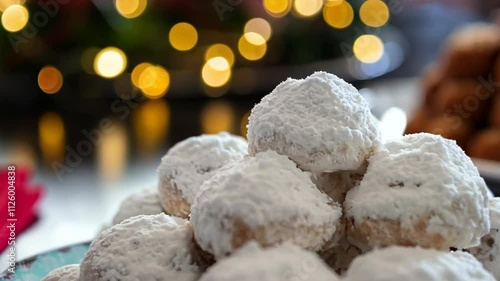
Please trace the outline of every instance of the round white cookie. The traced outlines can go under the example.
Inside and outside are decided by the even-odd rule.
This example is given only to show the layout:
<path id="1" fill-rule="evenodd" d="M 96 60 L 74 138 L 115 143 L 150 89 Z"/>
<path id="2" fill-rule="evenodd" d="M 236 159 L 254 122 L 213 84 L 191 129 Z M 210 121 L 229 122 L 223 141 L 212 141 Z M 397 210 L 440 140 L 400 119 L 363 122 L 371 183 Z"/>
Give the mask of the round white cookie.
<path id="1" fill-rule="evenodd" d="M 191 218 L 197 242 L 203 250 L 213 254 L 216 258 L 220 258 L 231 253 L 248 241 L 254 240 L 265 246 L 272 246 L 286 241 L 290 241 L 304 248 L 315 251 L 334 243 L 337 236 L 344 233 L 340 220 L 342 213 L 341 207 L 316 188 L 310 177 L 310 173 L 302 171 L 288 158 L 273 151 L 267 151 L 244 159 L 222 169 L 210 179 L 204 182 L 192 208 Z"/>
<path id="2" fill-rule="evenodd" d="M 79 278 L 80 268 L 78 264 L 71 264 L 73 265 L 68 265 L 57 268 L 49 272 L 46 277 L 45 277 L 40 281 L 77 281 L 81 280 Z"/>
<path id="3" fill-rule="evenodd" d="M 256 242 L 249 242 L 229 257 L 221 260 L 212 267 L 201 277 L 200 281 L 266 281 L 289 280 L 312 281 L 336 281 L 341 279 L 315 254 L 304 250 L 290 243 L 286 243 L 282 245 L 267 249 L 262 249 Z"/>
<path id="4" fill-rule="evenodd" d="M 306 78 L 297 80 L 289 78 L 277 86 L 270 94 L 266 96 L 252 110 L 249 119 L 248 131 L 249 151 L 251 155 L 270 149 L 287 156 L 298 164 L 300 168 L 318 174 L 325 172 L 334 172 L 344 170 L 357 170 L 369 156 L 380 141 L 380 133 L 375 119 L 371 113 L 367 102 L 352 85 L 332 74 L 321 72 L 316 72 Z"/>
<path id="5" fill-rule="evenodd" d="M 104 281 L 115 280 L 126 281 L 149 280 L 162 280 L 193 281 L 198 279 L 200 269 L 193 261 L 191 253 L 193 241 L 192 229 L 188 221 L 174 218 L 162 213 L 157 215 L 141 215 L 127 219 L 102 232 L 91 244 L 87 253 L 81 263 L 81 270 L 80 274 L 82 281 Z"/>
<path id="6" fill-rule="evenodd" d="M 444 252 L 428 249 L 393 246 L 383 249 L 375 250 L 367 254 L 360 256 L 353 261 L 345 276 L 345 280 L 352 281 L 399 281 L 403 280 L 408 281 L 441 281 L 445 280 L 462 281 L 495 281 L 495 278 L 487 271 L 483 267 L 472 255 L 462 252 Z"/>
<path id="7" fill-rule="evenodd" d="M 148 189 L 142 191 L 138 193 L 133 194 L 126 198 L 121 204 L 118 211 L 114 217 L 112 223 L 117 224 L 124 220 L 134 216 L 143 215 L 153 215 L 162 213 L 163 211 L 162 207 L 160 203 L 158 192 L 156 189 Z"/>
<path id="8" fill-rule="evenodd" d="M 348 235 L 351 242 L 363 249 L 393 245 L 412 246 L 421 246 L 425 248 L 447 249 L 451 247 L 464 248 L 478 245 L 480 238 L 488 232 L 490 226 L 487 206 L 488 192 L 484 181 L 471 160 L 455 142 L 436 135 L 423 133 L 419 134 L 407 135 L 399 139 L 389 141 L 384 144 L 385 148 L 377 152 L 370 158 L 367 171 L 360 183 L 348 192 L 344 204 L 348 225 Z"/>
<path id="9" fill-rule="evenodd" d="M 191 137 L 174 145 L 162 159 L 158 168 L 159 178 L 159 184 L 158 189 L 160 197 L 160 202 L 167 213 L 173 215 L 184 218 L 188 218 L 190 213 L 190 208 L 199 189 L 202 183 L 213 176 L 220 168 L 229 163 L 242 159 L 247 154 L 248 144 L 246 140 L 241 137 L 224 132 L 217 134 Z"/>

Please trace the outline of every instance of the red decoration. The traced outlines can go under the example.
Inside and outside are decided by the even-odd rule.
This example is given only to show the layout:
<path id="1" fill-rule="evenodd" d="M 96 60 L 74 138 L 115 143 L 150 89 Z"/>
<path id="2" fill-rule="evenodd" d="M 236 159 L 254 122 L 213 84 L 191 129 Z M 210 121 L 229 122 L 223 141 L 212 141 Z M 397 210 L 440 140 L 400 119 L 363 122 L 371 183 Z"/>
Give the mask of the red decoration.
<path id="1" fill-rule="evenodd" d="M 30 183 L 32 174 L 30 170 L 14 166 L 9 166 L 0 169 L 0 253 L 9 246 L 10 247 L 14 246 L 17 247 L 17 243 L 16 239 L 18 235 L 36 221 L 37 217 L 36 206 L 43 193 L 43 187 L 39 184 L 34 184 Z"/>

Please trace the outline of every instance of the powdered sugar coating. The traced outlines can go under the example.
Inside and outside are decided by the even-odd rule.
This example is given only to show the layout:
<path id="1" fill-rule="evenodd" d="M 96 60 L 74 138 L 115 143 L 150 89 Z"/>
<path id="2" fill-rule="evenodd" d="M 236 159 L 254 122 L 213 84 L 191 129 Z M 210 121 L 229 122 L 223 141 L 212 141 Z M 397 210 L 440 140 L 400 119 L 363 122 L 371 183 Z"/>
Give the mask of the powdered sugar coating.
<path id="1" fill-rule="evenodd" d="M 257 280 L 262 281 L 297 280 L 304 281 L 336 281 L 341 279 L 315 254 L 304 250 L 290 243 L 267 249 L 260 248 L 258 244 L 250 241 L 231 256 L 220 261 L 212 267 L 201 277 L 200 281 L 253 281 Z"/>
<path id="2" fill-rule="evenodd" d="M 488 202 L 488 207 L 490 215 L 491 228 L 500 229 L 500 198 L 498 197 L 493 197 L 495 198 L 490 198 Z"/>
<path id="3" fill-rule="evenodd" d="M 232 135 L 226 132 L 223 132 L 218 134 L 206 135 L 191 137 L 174 145 L 162 159 L 158 169 L 160 180 L 170 180 L 173 187 L 180 191 L 183 197 L 188 203 L 192 203 L 202 183 L 216 173 L 217 170 L 228 163 L 242 159 L 247 153 L 248 144 L 246 140 L 240 136 Z M 162 188 L 160 183 L 159 188 Z"/>
<path id="4" fill-rule="evenodd" d="M 198 267 L 194 264 L 190 251 L 193 239 L 192 229 L 188 221 L 170 217 L 162 213 L 157 215 L 142 215 L 130 218 L 102 232 L 91 244 L 87 253 L 81 263 L 81 278 L 85 281 L 110 280 L 131 281 L 146 281 L 163 280 L 192 281 L 197 280 L 199 273 Z"/>
<path id="5" fill-rule="evenodd" d="M 385 148 L 377 152 L 370 158 L 367 172 L 359 185 L 352 189 L 347 195 L 344 205 L 348 217 L 353 217 L 356 224 L 360 224 L 365 218 L 399 220 L 402 227 L 411 228 L 413 224 L 420 219 L 428 217 L 427 233 L 440 233 L 452 227 L 459 235 L 454 246 L 463 248 L 478 245 L 481 237 L 489 231 L 489 220 L 487 206 L 487 187 L 470 159 L 454 142 L 432 134 L 413 134 L 385 143 Z"/>
<path id="6" fill-rule="evenodd" d="M 344 280 L 349 281 L 399 281 L 403 280 L 408 281 L 441 281 L 445 280 L 462 281 L 495 281 L 495 278 L 488 272 L 483 267 L 472 255 L 462 252 L 442 252 L 430 249 L 398 247 L 392 246 L 363 255 L 355 259 L 348 270 Z"/>
<path id="7" fill-rule="evenodd" d="M 310 179 L 310 173 L 302 171 L 288 158 L 273 151 L 259 153 L 254 157 L 247 157 L 242 160 L 222 169 L 210 179 L 205 181 L 192 207 L 191 220 L 195 233 L 195 238 L 202 249 L 212 253 L 217 257 L 222 257 L 234 251 L 232 244 L 233 234 L 233 222 L 238 219 L 251 227 L 267 227 L 273 224 L 285 224 L 294 230 L 286 240 L 306 246 L 312 250 L 318 250 L 333 237 L 342 214 L 340 206 L 318 190 Z M 321 227 L 323 231 L 314 234 L 302 231 L 303 227 Z M 267 241 L 275 241 L 283 233 L 274 233 L 270 231 Z"/>
<path id="8" fill-rule="evenodd" d="M 77 281 L 79 280 L 79 276 L 80 268 L 78 264 L 71 264 L 73 265 L 68 265 L 57 268 L 49 272 L 46 277 L 45 277 L 40 281 Z"/>
<path id="9" fill-rule="evenodd" d="M 159 214 L 163 212 L 160 202 L 157 189 L 147 189 L 135 194 L 131 195 L 122 202 L 117 213 L 114 217 L 112 223 L 117 224 L 128 218 L 135 216 L 142 215 L 152 215 Z"/>
<path id="10" fill-rule="evenodd" d="M 298 80 L 290 78 L 278 85 L 270 94 L 266 96 L 252 110 L 249 120 L 248 131 L 249 151 L 251 155 L 269 149 L 288 156 L 302 168 L 317 174 L 324 172 L 334 172 L 340 170 L 357 170 L 380 141 L 380 133 L 366 101 L 353 86 L 332 74 L 321 72 L 316 72 L 307 78 Z"/>
<path id="11" fill-rule="evenodd" d="M 479 246 L 469 249 L 469 252 L 475 256 L 484 266 L 488 270 L 496 277 L 494 278 L 500 279 L 500 223 L 499 225 L 500 217 L 500 198 L 491 198 L 488 203 L 490 213 L 491 229 L 488 234 L 481 238 L 481 243 Z"/>

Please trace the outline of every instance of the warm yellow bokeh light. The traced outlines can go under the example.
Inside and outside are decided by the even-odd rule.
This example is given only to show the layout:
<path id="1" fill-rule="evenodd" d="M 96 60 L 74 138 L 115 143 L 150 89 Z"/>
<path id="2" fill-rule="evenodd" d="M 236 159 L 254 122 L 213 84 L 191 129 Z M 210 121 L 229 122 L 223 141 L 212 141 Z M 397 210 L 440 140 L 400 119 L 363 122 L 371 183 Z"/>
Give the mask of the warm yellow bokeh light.
<path id="1" fill-rule="evenodd" d="M 362 35 L 355 40 L 353 47 L 353 52 L 356 58 L 360 61 L 366 63 L 373 63 L 378 61 L 382 56 L 384 52 L 384 45 L 381 39 L 374 35 Z"/>
<path id="2" fill-rule="evenodd" d="M 169 40 L 171 45 L 176 49 L 180 51 L 187 51 L 193 48 L 196 44 L 198 40 L 198 34 L 195 27 L 188 23 L 182 22 L 177 24 L 172 27 L 169 33 Z"/>
<path id="3" fill-rule="evenodd" d="M 248 123 L 248 119 L 251 113 L 251 111 L 247 111 L 249 112 L 245 113 L 240 122 L 240 132 L 241 136 L 245 137 L 246 139 L 247 135 L 247 131 L 248 131 L 247 127 Z"/>
<path id="4" fill-rule="evenodd" d="M 228 69 L 229 69 L 230 66 L 227 60 L 223 57 L 215 57 L 209 60 L 208 60 L 206 64 L 213 69 L 219 71 L 224 71 Z"/>
<path id="5" fill-rule="evenodd" d="M 360 9 L 360 17 L 363 23 L 369 26 L 374 27 L 379 27 L 385 25 L 389 19 L 390 14 L 389 9 L 386 4 L 382 1 L 378 0 L 369 0 L 364 2 Z"/>
<path id="6" fill-rule="evenodd" d="M 349 26 L 352 22 L 354 18 L 354 12 L 352 6 L 346 1 L 332 1 L 326 3 L 323 10 L 323 17 L 327 24 L 335 28 L 341 29 Z"/>
<path id="7" fill-rule="evenodd" d="M 140 88 L 140 77 L 141 75 L 144 71 L 145 70 L 153 65 L 147 62 L 145 62 L 137 65 L 133 70 L 131 74 L 131 80 L 134 86 L 138 88 Z"/>
<path id="8" fill-rule="evenodd" d="M 263 5 L 265 9 L 271 16 L 278 17 L 282 17 L 286 15 L 290 10 L 291 6 L 291 0 L 263 0 Z"/>
<path id="9" fill-rule="evenodd" d="M 210 46 L 205 53 L 205 61 L 207 61 L 211 59 L 212 58 L 218 57 L 222 57 L 226 59 L 226 60 L 229 64 L 231 67 L 234 63 L 234 59 L 235 61 L 233 50 L 232 52 L 231 48 L 226 45 L 222 44 L 215 44 L 211 46 Z"/>
<path id="10" fill-rule="evenodd" d="M 127 58 L 123 51 L 115 47 L 108 47 L 101 50 L 96 56 L 94 60 L 94 71 L 99 75 L 105 78 L 113 78 L 121 74 L 126 69 L 127 63 Z"/>
<path id="11" fill-rule="evenodd" d="M 99 171 L 102 178 L 106 180 L 117 180 L 121 178 L 124 173 L 126 167 L 128 154 L 128 138 L 126 128 L 121 124 L 114 121 L 112 131 L 104 133 L 101 138 L 101 143 L 97 147 L 97 155 Z"/>
<path id="12" fill-rule="evenodd" d="M 207 61 L 204 65 L 202 69 L 202 73 L 201 74 L 203 82 L 207 85 L 211 87 L 220 87 L 225 85 L 229 80 L 231 76 L 231 70 L 229 64 L 225 58 L 221 57 L 216 57 Z"/>
<path id="13" fill-rule="evenodd" d="M 153 99 L 158 99 L 165 95 L 170 85 L 170 75 L 168 71 L 164 68 L 160 66 L 151 66 L 142 71 L 139 77 L 139 87 L 142 91 L 146 97 Z"/>
<path id="14" fill-rule="evenodd" d="M 346 0 L 327 0 L 325 3 L 325 5 L 336 5 L 340 4 L 344 1 Z"/>
<path id="15" fill-rule="evenodd" d="M 65 137 L 65 133 L 64 124 L 62 119 L 57 113 L 49 112 L 41 116 L 38 126 L 39 140 L 39 144 L 45 163 L 50 165 L 54 161 L 62 162 L 64 157 Z"/>
<path id="16" fill-rule="evenodd" d="M 294 9 L 298 15 L 305 17 L 309 17 L 314 15 L 318 13 L 321 9 L 323 5 L 323 0 L 295 0 L 294 3 Z"/>
<path id="17" fill-rule="evenodd" d="M 240 39 L 238 43 L 238 49 L 241 55 L 248 60 L 254 61 L 262 58 L 266 53 L 267 49 L 267 45 L 264 38 L 258 34 L 253 32 L 245 33 Z"/>
<path id="18" fill-rule="evenodd" d="M 249 32 L 244 34 L 245 39 L 251 44 L 256 45 L 262 45 L 266 43 L 266 41 L 264 37 L 257 33 L 253 32 Z"/>
<path id="19" fill-rule="evenodd" d="M 22 5 L 27 1 L 25 0 L 21 0 L 23 1 L 17 0 L 0 0 L 0 11 L 2 12 L 6 10 L 9 7 L 13 5 Z"/>
<path id="20" fill-rule="evenodd" d="M 44 66 L 40 71 L 38 75 L 38 84 L 41 90 L 48 94 L 53 94 L 59 91 L 63 84 L 63 77 L 60 71 L 56 68 L 52 66 Z"/>
<path id="21" fill-rule="evenodd" d="M 234 124 L 234 112 L 232 107 L 227 102 L 219 101 L 212 101 L 214 102 L 207 103 L 202 110 L 201 117 L 202 132 L 206 134 L 215 134 L 223 131 L 232 132 Z"/>
<path id="22" fill-rule="evenodd" d="M 149 156 L 155 152 L 158 148 L 162 147 L 168 133 L 170 126 L 170 109 L 166 101 L 162 99 L 158 99 L 156 100 L 147 100 L 141 103 L 137 109 L 133 113 L 133 126 L 136 140 L 137 140 L 139 151 L 146 156 Z"/>
<path id="23" fill-rule="evenodd" d="M 2 24 L 4 28 L 8 31 L 12 32 L 16 32 L 20 30 L 25 27 L 28 22 L 29 18 L 29 13 L 27 9 L 23 6 L 17 4 L 11 5 L 3 12 L 1 19 Z"/>
<path id="24" fill-rule="evenodd" d="M 265 41 L 268 41 L 272 34 L 272 30 L 271 26 L 267 20 L 260 18 L 253 18 L 246 23 L 244 28 L 244 32 L 245 34 L 250 33 L 256 33 L 263 37 Z"/>
<path id="25" fill-rule="evenodd" d="M 119 14 L 126 18 L 135 18 L 142 14 L 146 8 L 147 4 L 147 0 L 115 0 L 115 7 Z"/>

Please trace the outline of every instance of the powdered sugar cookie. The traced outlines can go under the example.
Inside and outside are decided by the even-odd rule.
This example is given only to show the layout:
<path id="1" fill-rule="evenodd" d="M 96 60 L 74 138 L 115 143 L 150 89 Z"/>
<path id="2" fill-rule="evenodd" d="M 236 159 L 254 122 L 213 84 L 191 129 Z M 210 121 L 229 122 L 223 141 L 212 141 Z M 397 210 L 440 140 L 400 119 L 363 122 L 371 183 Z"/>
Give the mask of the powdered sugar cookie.
<path id="1" fill-rule="evenodd" d="M 244 138 L 223 132 L 215 135 L 203 135 L 189 138 L 173 146 L 163 158 L 158 169 L 160 182 L 158 188 L 160 196 L 160 202 L 167 213 L 173 215 L 184 218 L 188 218 L 193 200 L 203 182 L 213 176 L 219 168 L 233 161 L 242 159 L 247 153 L 247 143 Z"/>
<path id="2" fill-rule="evenodd" d="M 379 142 L 380 136 L 375 119 L 372 115 L 367 103 L 354 87 L 336 76 L 325 72 L 317 72 L 306 78 L 298 80 L 290 78 L 278 85 L 270 94 L 266 96 L 252 110 L 249 120 L 248 131 L 249 151 L 250 155 L 267 150 L 273 150 L 289 157 L 298 164 L 300 168 L 317 174 L 333 172 L 344 170 L 357 170 L 372 152 L 374 148 Z"/>
<path id="3" fill-rule="evenodd" d="M 347 272 L 345 280 L 352 281 L 399 281 L 403 280 L 408 281 L 441 281 L 445 280 L 462 281 L 495 281 L 495 278 L 488 272 L 483 267 L 472 255 L 462 252 L 442 252 L 430 249 L 417 248 L 409 248 L 393 246 L 383 249 L 377 250 L 361 256 L 355 259 Z"/>
<path id="4" fill-rule="evenodd" d="M 348 236 L 351 242 L 364 250 L 392 245 L 421 246 L 425 248 L 446 249 L 453 247 L 464 248 L 478 245 L 480 238 L 489 231 L 489 219 L 487 207 L 488 197 L 488 190 L 477 169 L 469 158 L 454 142 L 435 135 L 424 133 L 409 135 L 385 143 L 385 148 L 375 153 L 369 160 L 368 170 L 361 182 L 348 193 L 344 205 L 347 218 Z"/>
<path id="5" fill-rule="evenodd" d="M 46 277 L 45 277 L 40 281 L 76 281 L 80 280 L 79 276 L 80 268 L 78 264 L 71 264 L 73 265 L 68 265 L 60 267 L 49 272 Z"/>
<path id="6" fill-rule="evenodd" d="M 450 36 L 445 45 L 442 52 L 442 61 L 443 73 L 449 77 L 475 77 L 491 73 L 496 55 L 500 49 L 500 32 L 498 27 L 494 25 L 480 24 L 473 24 L 456 32 Z"/>
<path id="7" fill-rule="evenodd" d="M 200 281 L 253 281 L 257 280 L 262 281 L 294 280 L 309 281 L 336 281 L 341 279 L 315 254 L 304 250 L 290 243 L 286 243 L 282 245 L 266 249 L 262 249 L 256 242 L 249 242 L 231 256 L 221 260 L 211 268 L 201 277 Z"/>
<path id="8" fill-rule="evenodd" d="M 130 218 L 104 231 L 92 242 L 88 251 L 81 263 L 81 270 L 80 275 L 82 281 L 104 281 L 115 280 L 126 281 L 149 280 L 162 280 L 193 281 L 199 278 L 199 267 L 194 263 L 191 252 L 193 241 L 192 227 L 186 220 L 170 217 L 162 213 L 157 215 L 142 215 Z"/>
<path id="9" fill-rule="evenodd" d="M 475 77 L 470 78 L 450 79 L 442 81 L 441 86 L 436 91 L 433 104 L 432 105 L 433 110 L 440 115 L 448 114 L 452 112 L 459 115 L 466 120 L 484 120 L 489 110 L 492 96 L 482 82 Z M 451 123 L 456 124 L 453 121 L 447 123 Z M 472 99 L 474 103 L 470 103 Z"/>
<path id="10" fill-rule="evenodd" d="M 432 105 L 434 102 L 435 95 L 443 79 L 442 70 L 438 64 L 431 64 L 426 67 L 423 72 L 420 79 L 419 83 L 423 94 L 424 104 L 427 105 Z"/>
<path id="11" fill-rule="evenodd" d="M 310 179 L 310 173 L 299 170 L 294 163 L 286 157 L 273 151 L 259 153 L 254 157 L 247 157 L 242 160 L 222 169 L 210 179 L 204 182 L 192 208 L 191 219 L 193 226 L 196 240 L 202 249 L 220 258 L 229 254 L 247 242 L 254 240 L 263 246 L 272 246 L 286 241 L 290 241 L 308 250 L 317 251 L 325 247 L 331 247 L 342 233 L 343 228 L 339 227 L 342 214 L 341 207 L 317 189 Z"/>
<path id="12" fill-rule="evenodd" d="M 156 189 L 148 189 L 135 194 L 133 194 L 126 198 L 121 204 L 117 213 L 114 217 L 112 223 L 117 224 L 128 218 L 135 216 L 142 215 L 153 215 L 162 213 L 163 211 L 162 207 L 160 203 L 158 192 Z"/>
<path id="13" fill-rule="evenodd" d="M 490 215 L 491 228 L 490 232 L 481 239 L 481 243 L 478 247 L 470 248 L 469 252 L 477 258 L 484 266 L 488 270 L 496 277 L 494 278 L 500 279 L 500 198 L 491 198 L 488 204 Z"/>

